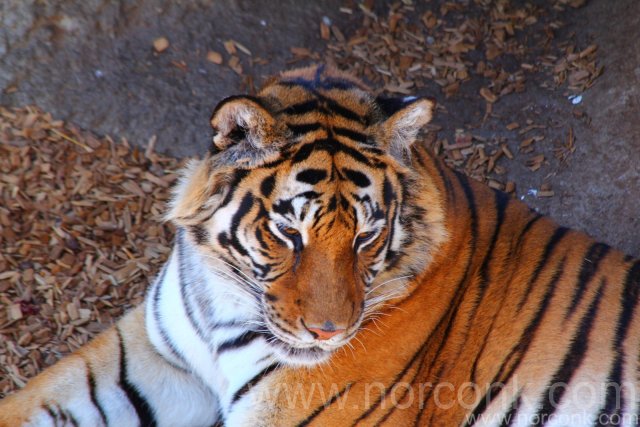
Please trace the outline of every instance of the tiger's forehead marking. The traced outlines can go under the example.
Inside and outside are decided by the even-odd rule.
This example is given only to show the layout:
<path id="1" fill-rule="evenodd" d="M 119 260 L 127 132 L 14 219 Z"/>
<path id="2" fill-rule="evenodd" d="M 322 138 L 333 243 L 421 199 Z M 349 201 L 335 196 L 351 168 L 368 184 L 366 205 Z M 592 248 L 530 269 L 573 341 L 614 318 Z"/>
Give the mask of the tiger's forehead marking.
<path id="1" fill-rule="evenodd" d="M 315 131 L 321 128 L 326 130 L 331 129 L 333 133 L 353 139 L 357 142 L 366 143 L 367 139 L 363 131 L 370 122 L 370 115 L 373 98 L 366 88 L 361 85 L 342 76 L 333 75 L 322 67 L 318 67 L 313 70 L 303 70 L 297 73 L 287 73 L 267 86 L 258 95 L 276 107 L 274 113 L 287 122 L 291 130 L 295 133 L 306 133 Z"/>
<path id="2" fill-rule="evenodd" d="M 330 156 L 331 168 L 338 171 L 364 186 L 367 181 L 342 169 L 358 170 L 357 164 L 367 167 L 386 169 L 388 165 L 383 158 L 386 154 L 369 135 L 369 126 L 381 119 L 381 112 L 370 89 L 357 80 L 328 68 L 317 66 L 285 73 L 270 82 L 257 95 L 270 109 L 278 121 L 286 125 L 291 133 L 281 152 L 280 160 L 275 163 L 290 161 L 292 170 L 296 164 L 305 164 L 315 152 L 327 152 Z M 309 170 L 323 168 L 331 175 L 332 171 L 327 170 L 329 165 L 308 165 Z M 302 174 L 301 180 L 318 178 Z"/>
<path id="3" fill-rule="evenodd" d="M 381 220 L 384 216 L 384 206 L 389 206 L 391 199 L 388 189 L 389 174 L 394 175 L 394 167 L 389 168 L 386 152 L 376 145 L 376 141 L 369 135 L 369 126 L 379 120 L 381 113 L 370 90 L 361 83 L 322 67 L 317 67 L 284 74 L 264 87 L 258 95 L 274 116 L 291 131 L 280 153 L 280 157 L 251 171 L 258 178 L 252 192 L 271 201 L 264 201 L 270 208 L 272 218 L 292 221 L 301 226 L 318 229 L 338 220 L 352 228 L 360 224 Z"/>

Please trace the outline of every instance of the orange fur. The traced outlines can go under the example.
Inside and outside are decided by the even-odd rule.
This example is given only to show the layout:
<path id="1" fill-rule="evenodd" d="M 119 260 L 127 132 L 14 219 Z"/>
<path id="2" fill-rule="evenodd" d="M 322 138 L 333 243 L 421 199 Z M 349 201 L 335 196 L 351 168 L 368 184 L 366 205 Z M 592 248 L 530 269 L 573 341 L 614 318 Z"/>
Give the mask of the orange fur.
<path id="1" fill-rule="evenodd" d="M 264 245 L 273 280 L 265 281 L 266 311 L 278 327 L 297 335 L 307 325 L 321 325 L 329 319 L 340 329 L 358 329 L 354 341 L 335 352 L 328 363 L 310 367 L 282 366 L 250 389 L 256 401 L 251 419 L 264 425 L 410 425 L 463 426 L 471 414 L 500 415 L 536 404 L 544 412 L 545 394 L 553 380 L 580 381 L 594 386 L 604 400 L 603 385 L 612 376 L 621 353 L 621 380 L 630 380 L 632 390 L 638 391 L 637 362 L 640 355 L 640 310 L 636 310 L 640 288 L 640 262 L 594 242 L 582 232 L 565 230 L 510 197 L 449 170 L 416 140 L 419 129 L 431 119 L 432 101 L 417 100 L 389 116 L 362 82 L 335 70 L 314 67 L 284 73 L 267 84 L 256 99 L 230 99 L 211 119 L 218 132 L 216 147 L 221 151 L 189 167 L 167 217 L 185 228 L 204 251 L 243 258 L 228 236 L 212 235 L 214 214 L 228 199 L 240 206 L 249 199 L 238 228 L 245 248 Z M 366 176 L 366 181 L 331 178 L 314 184 L 318 204 L 331 205 L 331 196 L 355 194 L 363 187 L 372 188 L 371 198 L 392 209 L 385 199 L 392 188 L 402 215 L 399 225 L 389 222 L 367 249 L 354 253 L 353 242 L 364 229 L 345 206 L 326 211 L 314 229 L 295 231 L 291 240 L 303 239 L 306 247 L 293 257 L 290 241 L 269 227 L 261 212 L 283 209 L 280 198 L 290 190 L 291 178 L 304 171 L 330 169 L 337 171 L 354 170 Z M 110 330 L 74 355 L 39 376 L 25 390 L 0 403 L 0 426 L 19 424 L 68 374 L 73 387 L 84 362 L 95 365 L 99 375 L 114 375 L 114 330 Z M 362 274 L 392 232 L 404 229 L 402 253 L 375 278 L 380 289 L 368 291 Z M 343 151 L 320 150 L 305 154 L 303 146 L 326 140 L 339 141 Z M 476 399 L 498 384 L 503 388 L 484 406 Z M 367 312 L 366 301 L 386 292 L 391 296 Z M 249 133 L 244 140 L 229 139 L 239 126 Z M 144 345 L 145 337 L 141 321 L 138 332 Z M 243 274 L 255 274 L 245 264 Z M 360 155 L 370 164 L 353 160 Z M 372 140 L 356 141 L 360 134 Z M 297 141 L 288 145 L 283 138 Z"/>

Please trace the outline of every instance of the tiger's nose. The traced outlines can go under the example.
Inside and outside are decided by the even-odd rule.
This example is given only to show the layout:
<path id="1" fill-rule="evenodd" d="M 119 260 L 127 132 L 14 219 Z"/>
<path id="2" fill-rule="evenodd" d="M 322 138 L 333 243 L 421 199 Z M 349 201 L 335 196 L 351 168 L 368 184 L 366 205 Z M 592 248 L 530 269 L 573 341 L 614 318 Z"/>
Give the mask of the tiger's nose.
<path id="1" fill-rule="evenodd" d="M 322 326 L 314 325 L 304 325 L 306 329 L 310 332 L 314 339 L 327 340 L 345 331 L 345 329 L 338 329 L 334 323 L 330 321 L 326 321 Z"/>

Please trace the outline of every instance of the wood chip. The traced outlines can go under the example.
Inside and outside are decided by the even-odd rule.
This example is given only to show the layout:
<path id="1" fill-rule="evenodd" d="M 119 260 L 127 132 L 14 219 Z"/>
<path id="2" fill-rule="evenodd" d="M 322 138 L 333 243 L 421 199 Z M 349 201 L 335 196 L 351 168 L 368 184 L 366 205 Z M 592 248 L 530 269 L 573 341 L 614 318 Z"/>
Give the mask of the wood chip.
<path id="1" fill-rule="evenodd" d="M 19 304 L 13 304 L 8 307 L 7 312 L 8 310 L 7 316 L 9 320 L 13 321 L 22 319 L 23 315 L 22 314 L 21 305 Z"/>
<path id="2" fill-rule="evenodd" d="M 239 75 L 242 75 L 243 71 L 242 65 L 241 65 L 239 57 L 235 56 L 232 56 L 229 60 L 228 64 L 231 69 Z"/>
<path id="3" fill-rule="evenodd" d="M 245 46 L 237 41 L 234 40 L 233 42 L 236 48 L 242 52 L 243 53 L 249 56 L 252 56 L 252 54 L 250 50 Z"/>
<path id="4" fill-rule="evenodd" d="M 545 160 L 545 156 L 543 154 L 539 154 L 530 158 L 526 161 L 526 166 L 532 171 L 536 171 L 540 169 L 543 164 Z"/>
<path id="5" fill-rule="evenodd" d="M 224 47 L 228 54 L 231 55 L 236 55 L 237 51 L 236 46 L 233 40 L 228 40 L 224 42 L 223 43 Z"/>
<path id="6" fill-rule="evenodd" d="M 325 40 L 329 40 L 330 38 L 331 31 L 330 27 L 327 23 L 326 24 L 324 18 L 320 23 L 320 34 L 322 39 Z"/>
<path id="7" fill-rule="evenodd" d="M 108 137 L 100 138 L 58 121 L 35 108 L 9 109 L 0 107 L 0 127 L 3 131 L 0 144 L 0 243 L 3 248 L 0 258 L 0 371 L 0 397 L 22 386 L 27 379 L 83 343 L 118 319 L 126 310 L 142 301 L 145 290 L 168 255 L 173 232 L 171 227 L 159 223 L 154 216 L 159 218 L 169 197 L 169 187 L 175 180 L 179 161 L 154 152 L 152 137 L 146 150 L 133 149 L 125 140 L 117 143 Z M 20 184 L 19 198 L 11 189 Z"/>
<path id="8" fill-rule="evenodd" d="M 480 89 L 480 94 L 487 102 L 491 103 L 495 103 L 498 99 L 496 95 L 493 93 L 487 88 L 484 87 Z"/>
<path id="9" fill-rule="evenodd" d="M 223 60 L 223 59 L 222 55 L 218 52 L 214 51 L 209 51 L 207 54 L 207 59 L 208 61 L 218 65 L 222 64 Z"/>
<path id="10" fill-rule="evenodd" d="M 159 37 L 154 40 L 153 45 L 155 51 L 159 53 L 164 52 L 169 46 L 169 42 L 167 38 L 165 37 Z"/>

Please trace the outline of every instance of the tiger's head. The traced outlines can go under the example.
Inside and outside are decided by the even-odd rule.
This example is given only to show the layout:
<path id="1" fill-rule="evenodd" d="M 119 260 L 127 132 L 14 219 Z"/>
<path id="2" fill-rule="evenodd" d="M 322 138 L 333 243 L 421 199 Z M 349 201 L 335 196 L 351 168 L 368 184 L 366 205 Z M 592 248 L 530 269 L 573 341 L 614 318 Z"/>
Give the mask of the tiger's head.
<path id="1" fill-rule="evenodd" d="M 203 160 L 193 162 L 185 169 L 167 217 L 185 232 L 220 276 L 233 278 L 234 295 L 246 301 L 282 362 L 293 364 L 313 364 L 324 360 L 335 350 L 348 343 L 366 321 L 390 301 L 404 297 L 411 285 L 411 279 L 424 270 L 433 252 L 445 237 L 440 196 L 432 182 L 411 169 L 411 148 L 420 129 L 432 118 L 433 102 L 422 98 L 383 99 L 375 97 L 365 85 L 352 77 L 321 65 L 287 72 L 267 83 L 256 97 L 238 96 L 227 98 L 217 106 L 211 119 L 214 135 L 210 153 Z"/>

